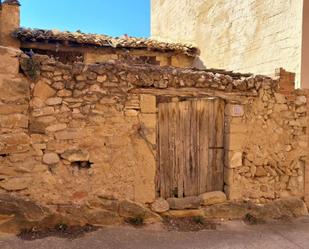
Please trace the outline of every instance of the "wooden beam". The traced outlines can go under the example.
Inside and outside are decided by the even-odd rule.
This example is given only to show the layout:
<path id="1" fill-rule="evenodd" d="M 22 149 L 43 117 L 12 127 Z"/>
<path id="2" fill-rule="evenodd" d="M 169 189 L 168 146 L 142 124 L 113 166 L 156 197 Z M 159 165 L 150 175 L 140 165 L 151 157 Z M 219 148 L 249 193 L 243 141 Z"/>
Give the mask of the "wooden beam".
<path id="1" fill-rule="evenodd" d="M 138 94 L 151 94 L 156 96 L 177 97 L 218 97 L 224 99 L 239 101 L 239 97 L 243 96 L 248 97 L 256 97 L 257 95 L 256 93 L 250 92 L 225 92 L 221 91 L 202 88 L 168 88 L 164 89 L 150 88 L 137 88 L 130 90 L 131 93 Z"/>
<path id="2" fill-rule="evenodd" d="M 167 57 L 172 56 L 177 54 L 178 53 L 172 52 L 161 52 L 151 51 L 144 49 L 134 49 L 122 48 L 100 47 L 90 47 L 84 46 L 81 44 L 80 46 L 68 44 L 66 44 L 62 42 L 57 43 L 35 42 L 29 42 L 23 41 L 21 45 L 21 48 L 32 49 L 36 49 L 56 51 L 63 52 L 75 52 L 86 53 L 109 54 L 127 54 L 127 50 L 128 52 L 129 50 L 132 55 L 155 56 L 163 56 Z"/>

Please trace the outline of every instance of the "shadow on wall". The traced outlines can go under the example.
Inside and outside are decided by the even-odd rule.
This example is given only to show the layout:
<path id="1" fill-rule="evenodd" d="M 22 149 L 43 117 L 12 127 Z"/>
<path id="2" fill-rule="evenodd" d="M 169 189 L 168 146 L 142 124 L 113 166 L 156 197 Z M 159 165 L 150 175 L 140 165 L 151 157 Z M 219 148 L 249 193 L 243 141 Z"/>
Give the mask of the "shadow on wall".
<path id="1" fill-rule="evenodd" d="M 195 68 L 201 70 L 207 69 L 206 65 L 204 63 L 200 58 L 201 57 L 196 57 L 193 62 L 193 66 L 192 64 L 193 68 Z"/>

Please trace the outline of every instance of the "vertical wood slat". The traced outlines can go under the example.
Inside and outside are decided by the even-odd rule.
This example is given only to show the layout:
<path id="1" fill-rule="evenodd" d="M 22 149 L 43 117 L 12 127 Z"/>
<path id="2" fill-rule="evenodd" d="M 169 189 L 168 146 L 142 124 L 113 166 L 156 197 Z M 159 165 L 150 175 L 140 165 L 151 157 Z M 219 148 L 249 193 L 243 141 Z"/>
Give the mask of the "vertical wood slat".
<path id="1" fill-rule="evenodd" d="M 198 121 L 198 128 L 199 134 L 198 132 L 199 148 L 199 187 L 199 193 L 203 193 L 207 191 L 207 182 L 208 166 L 208 162 L 209 132 L 209 115 L 208 111 L 209 103 L 202 100 L 198 100 L 197 103 L 197 114 L 199 118 Z"/>
<path id="2" fill-rule="evenodd" d="M 219 99 L 214 99 L 209 106 L 209 127 L 210 131 L 209 148 L 208 172 L 207 179 L 207 192 L 214 191 L 218 191 L 223 190 L 223 173 L 224 167 L 223 162 L 224 158 L 224 148 L 223 150 L 224 142 L 224 136 L 223 138 L 224 130 L 224 102 Z"/>
<path id="3" fill-rule="evenodd" d="M 220 99 L 215 99 L 214 108 L 214 115 L 216 130 L 215 129 L 216 142 L 215 147 L 217 148 L 216 151 L 214 158 L 215 165 L 214 166 L 214 178 L 213 187 L 214 191 L 222 191 L 224 186 L 224 181 L 223 177 L 224 173 L 224 123 L 224 102 Z"/>
<path id="4" fill-rule="evenodd" d="M 184 179 L 185 161 L 186 163 L 185 156 L 186 147 L 185 144 L 185 121 L 187 117 L 185 108 L 183 102 L 179 102 L 178 105 L 177 126 L 177 132 L 176 132 L 178 140 L 177 147 L 177 163 L 179 175 L 178 176 L 178 197 L 180 198 L 184 197 Z"/>
<path id="5" fill-rule="evenodd" d="M 184 156 L 184 177 L 183 175 L 184 181 L 184 196 L 189 196 L 189 192 L 188 191 L 190 188 L 191 181 L 190 181 L 191 153 L 191 148 L 190 150 L 191 142 L 191 133 L 190 129 L 191 121 L 191 106 L 190 102 L 181 102 L 182 108 L 181 112 L 183 112 L 183 116 L 184 120 L 183 119 L 184 125 L 183 135 L 184 143 L 184 149 L 185 147 Z"/>
<path id="6" fill-rule="evenodd" d="M 167 139 L 168 139 L 169 143 L 169 149 L 168 153 L 169 161 L 169 170 L 168 174 L 169 174 L 170 185 L 169 196 L 173 196 L 177 195 L 177 190 L 178 178 L 177 173 L 178 175 L 178 170 L 176 160 L 177 162 L 177 157 L 176 152 L 177 154 L 176 135 L 176 113 L 177 103 L 174 102 L 169 104 L 168 113 L 169 111 L 169 116 L 168 129 L 169 135 Z"/>
<path id="7" fill-rule="evenodd" d="M 200 193 L 200 189 L 201 173 L 200 155 L 200 131 L 199 127 L 200 123 L 200 109 L 199 102 L 197 99 L 195 102 L 196 124 L 195 122 L 196 130 L 196 136 L 195 134 L 196 140 L 196 158 L 197 176 L 196 189 L 197 193 Z"/>
<path id="8" fill-rule="evenodd" d="M 211 148 L 215 147 L 216 141 L 215 143 L 216 136 L 214 136 L 215 130 L 214 109 L 214 102 L 213 100 L 208 103 L 208 126 L 209 130 L 208 151 L 208 156 L 207 175 L 207 180 L 206 190 L 209 191 L 213 191 L 213 184 L 214 178 L 213 180 L 214 168 L 213 170 L 214 164 L 214 150 Z"/>
<path id="9" fill-rule="evenodd" d="M 169 198 L 168 189 L 170 188 L 167 176 L 167 171 L 169 170 L 168 163 L 167 163 L 169 158 L 168 157 L 168 124 L 169 120 L 168 113 L 168 105 L 166 104 L 160 104 L 159 107 L 159 154 L 160 186 L 160 191 L 161 197 L 165 198 Z"/>
<path id="10" fill-rule="evenodd" d="M 186 147 L 188 151 L 188 155 L 186 165 L 186 172 L 185 177 L 186 181 L 185 188 L 185 195 L 188 196 L 192 196 L 197 195 L 198 191 L 198 181 L 197 148 L 197 144 L 196 139 L 197 141 L 196 132 L 197 134 L 196 128 L 197 124 L 196 113 L 196 101 L 192 101 L 188 102 L 189 109 L 188 120 L 187 119 L 189 129 L 186 130 L 188 131 L 187 138 L 188 146 Z"/>
<path id="11" fill-rule="evenodd" d="M 224 110 L 225 104 L 224 106 L 224 101 L 220 99 L 215 99 L 214 102 L 214 112 L 215 128 L 215 133 L 216 139 L 215 137 L 216 144 L 215 142 L 215 147 L 220 148 L 218 147 L 223 148 L 224 146 Z"/>

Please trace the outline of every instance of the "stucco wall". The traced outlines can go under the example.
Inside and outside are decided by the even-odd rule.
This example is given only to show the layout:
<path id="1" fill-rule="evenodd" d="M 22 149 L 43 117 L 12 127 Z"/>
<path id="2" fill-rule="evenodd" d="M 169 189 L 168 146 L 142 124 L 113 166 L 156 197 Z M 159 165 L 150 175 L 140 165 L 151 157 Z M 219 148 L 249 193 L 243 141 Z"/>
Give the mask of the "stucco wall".
<path id="1" fill-rule="evenodd" d="M 285 0 L 256 0 L 242 1 L 220 0 L 180 0 L 176 1 L 162 0 L 152 0 L 152 37 L 166 41 L 189 42 L 194 42 L 201 50 L 201 57 L 206 67 L 222 68 L 245 72 L 251 72 L 257 74 L 265 74 L 269 75 L 273 74 L 276 68 L 282 67 L 289 71 L 297 73 L 297 84 L 299 84 L 300 72 L 302 24 L 302 9 L 303 1 Z"/>

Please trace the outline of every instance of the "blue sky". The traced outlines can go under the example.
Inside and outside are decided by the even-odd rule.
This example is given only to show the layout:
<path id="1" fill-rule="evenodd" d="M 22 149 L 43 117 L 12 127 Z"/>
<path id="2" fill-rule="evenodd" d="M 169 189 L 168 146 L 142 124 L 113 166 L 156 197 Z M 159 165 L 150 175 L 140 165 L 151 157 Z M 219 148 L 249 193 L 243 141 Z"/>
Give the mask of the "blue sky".
<path id="1" fill-rule="evenodd" d="M 21 26 L 25 27 L 74 31 L 79 30 L 83 32 L 105 34 L 113 36 L 120 36 L 124 34 L 139 37 L 149 37 L 150 33 L 150 0 L 20 0 L 21 6 Z"/>

